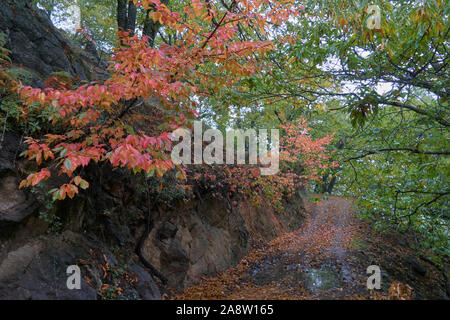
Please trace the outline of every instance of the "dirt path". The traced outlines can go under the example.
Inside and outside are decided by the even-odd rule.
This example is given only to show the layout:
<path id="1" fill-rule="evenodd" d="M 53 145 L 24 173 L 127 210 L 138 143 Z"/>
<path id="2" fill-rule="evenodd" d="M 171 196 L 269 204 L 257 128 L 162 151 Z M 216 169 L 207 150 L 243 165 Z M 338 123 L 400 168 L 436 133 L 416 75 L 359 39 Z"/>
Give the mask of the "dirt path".
<path id="1" fill-rule="evenodd" d="M 351 201 L 341 197 L 333 196 L 324 199 L 322 195 L 311 195 L 305 202 L 306 218 L 302 228 L 273 240 L 266 247 L 255 250 L 245 257 L 238 266 L 226 271 L 214 278 L 202 279 L 199 284 L 189 288 L 181 295 L 176 296 L 176 299 L 350 299 L 389 298 L 389 286 L 399 286 L 395 280 L 384 271 L 384 289 L 379 292 L 369 291 L 366 286 L 367 276 L 365 271 L 370 264 L 380 264 L 392 274 L 405 274 L 400 268 L 408 268 L 407 272 L 412 272 L 407 264 L 402 265 L 396 256 L 409 257 L 410 252 L 395 243 L 378 239 L 368 240 L 373 236 L 366 225 L 357 218 Z M 411 296 L 410 287 L 401 285 L 397 289 L 403 297 Z M 435 281 L 436 274 L 429 272 L 429 277 Z M 391 250 L 390 255 L 383 255 L 383 250 Z M 428 290 L 426 285 L 420 283 L 421 290 Z M 389 242 L 397 250 L 393 250 L 385 244 Z M 387 263 L 385 257 L 389 257 Z"/>

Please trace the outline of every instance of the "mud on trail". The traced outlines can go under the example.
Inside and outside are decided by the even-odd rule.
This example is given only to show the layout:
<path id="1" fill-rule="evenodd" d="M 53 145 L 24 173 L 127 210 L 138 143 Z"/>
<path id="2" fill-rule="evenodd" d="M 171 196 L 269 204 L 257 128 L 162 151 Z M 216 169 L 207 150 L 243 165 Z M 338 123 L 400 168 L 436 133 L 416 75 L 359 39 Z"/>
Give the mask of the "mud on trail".
<path id="1" fill-rule="evenodd" d="M 448 277 L 439 266 L 427 258 L 420 258 L 416 250 L 411 249 L 407 237 L 401 238 L 397 235 L 380 234 L 373 232 L 369 225 L 358 219 L 355 208 L 350 200 L 336 196 L 310 195 L 305 201 L 306 216 L 302 229 L 286 234 L 251 252 L 235 267 L 227 270 L 215 277 L 200 279 L 198 283 L 173 298 L 178 299 L 411 299 L 448 299 Z M 366 284 L 368 276 L 366 270 L 369 265 L 377 265 L 382 269 L 381 290 L 368 290 Z"/>

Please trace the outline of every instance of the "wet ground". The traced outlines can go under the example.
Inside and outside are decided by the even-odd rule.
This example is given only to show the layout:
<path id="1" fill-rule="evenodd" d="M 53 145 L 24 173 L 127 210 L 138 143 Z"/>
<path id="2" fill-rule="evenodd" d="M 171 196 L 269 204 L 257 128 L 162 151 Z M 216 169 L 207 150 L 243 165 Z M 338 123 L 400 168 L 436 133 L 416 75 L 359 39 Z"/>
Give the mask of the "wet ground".
<path id="1" fill-rule="evenodd" d="M 392 298 L 395 294 L 398 298 L 407 299 L 411 297 L 424 298 L 445 298 L 445 277 L 435 268 L 411 258 L 411 249 L 398 244 L 397 240 L 379 236 L 370 231 L 367 225 L 358 219 L 351 201 L 343 197 L 314 195 L 305 200 L 306 218 L 302 228 L 294 232 L 286 234 L 253 251 L 243 259 L 239 265 L 224 272 L 213 278 L 202 279 L 198 284 L 186 289 L 184 293 L 175 297 L 177 299 L 367 299 L 371 298 L 382 299 Z M 372 264 L 380 265 L 382 272 L 382 291 L 367 290 L 367 279 L 366 268 Z M 416 274 L 407 263 L 412 259 L 426 270 L 424 275 Z"/>

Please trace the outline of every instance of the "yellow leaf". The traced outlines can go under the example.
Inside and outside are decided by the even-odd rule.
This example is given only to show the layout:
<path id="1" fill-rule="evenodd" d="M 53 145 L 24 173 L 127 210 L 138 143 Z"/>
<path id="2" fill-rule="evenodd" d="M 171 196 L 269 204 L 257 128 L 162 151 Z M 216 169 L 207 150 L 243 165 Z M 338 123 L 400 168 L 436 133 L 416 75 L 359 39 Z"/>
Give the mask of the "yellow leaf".
<path id="1" fill-rule="evenodd" d="M 27 182 L 27 180 L 22 180 L 19 186 L 19 190 L 20 189 L 25 186 L 25 185 Z"/>

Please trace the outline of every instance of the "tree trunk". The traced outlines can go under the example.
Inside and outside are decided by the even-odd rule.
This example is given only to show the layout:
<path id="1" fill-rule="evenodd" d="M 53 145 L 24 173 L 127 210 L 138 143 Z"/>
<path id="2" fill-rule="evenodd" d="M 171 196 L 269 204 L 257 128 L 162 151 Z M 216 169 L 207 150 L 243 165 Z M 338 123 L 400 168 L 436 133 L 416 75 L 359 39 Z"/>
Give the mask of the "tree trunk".
<path id="1" fill-rule="evenodd" d="M 137 8 L 133 2 L 133 1 L 122 0 L 118 0 L 117 5 L 117 19 L 118 27 L 119 31 L 128 31 L 132 35 L 134 34 L 136 25 L 137 13 Z"/>
<path id="2" fill-rule="evenodd" d="M 321 177 L 323 182 L 321 189 L 322 193 L 327 193 L 331 194 L 336 182 L 336 174 L 335 176 L 336 171 L 334 169 L 332 174 L 331 172 L 331 178 L 329 182 L 328 181 L 330 174 L 327 174 Z M 336 148 L 339 150 L 343 149 L 344 145 L 344 141 L 343 140 L 339 140 L 336 145 Z"/>
<path id="3" fill-rule="evenodd" d="M 134 35 L 135 30 L 136 26 L 137 12 L 137 8 L 133 1 L 129 1 L 128 4 L 128 11 L 127 28 L 130 32 L 130 35 Z"/>
<path id="4" fill-rule="evenodd" d="M 331 194 L 335 184 L 336 180 L 336 176 L 332 176 L 330 183 L 329 183 L 326 191 L 330 194 Z"/>
<path id="5" fill-rule="evenodd" d="M 148 37 L 148 42 L 151 48 L 152 47 L 154 46 L 154 41 L 156 37 L 157 32 L 159 28 L 159 23 L 155 23 L 153 19 L 150 16 L 150 10 L 147 10 L 143 31 L 143 35 Z"/>
<path id="6" fill-rule="evenodd" d="M 148 9 L 146 13 L 146 17 L 144 23 L 143 31 L 143 35 L 148 37 L 148 42 L 150 47 L 154 47 L 154 42 L 159 29 L 161 27 L 160 23 L 156 22 L 150 17 L 150 13 L 152 12 L 152 9 Z M 161 3 L 167 5 L 168 5 L 169 1 L 170 0 L 162 0 Z"/>
<path id="7" fill-rule="evenodd" d="M 126 31 L 127 29 L 127 23 L 128 19 L 127 10 L 127 1 L 125 0 L 118 0 L 117 7 L 117 19 L 118 27 L 119 31 Z"/>

